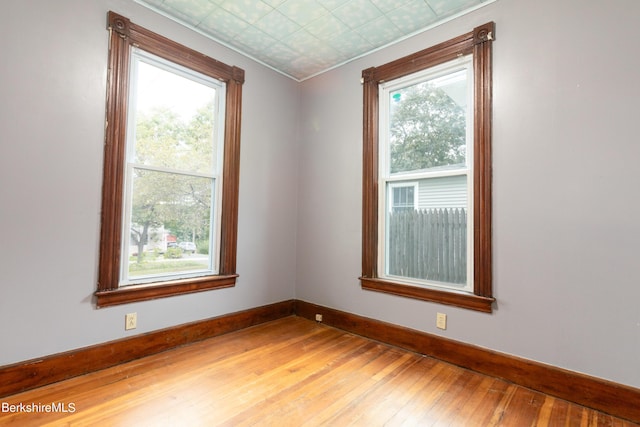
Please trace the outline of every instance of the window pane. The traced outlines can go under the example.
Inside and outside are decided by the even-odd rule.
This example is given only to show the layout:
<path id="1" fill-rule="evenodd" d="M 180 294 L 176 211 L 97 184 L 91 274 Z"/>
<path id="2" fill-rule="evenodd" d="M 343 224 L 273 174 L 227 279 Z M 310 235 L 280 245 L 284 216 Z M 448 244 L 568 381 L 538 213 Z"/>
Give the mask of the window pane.
<path id="1" fill-rule="evenodd" d="M 136 106 L 133 120 L 135 127 L 133 162 L 138 164 L 202 173 L 212 173 L 216 165 L 215 132 L 214 126 L 216 89 L 193 79 L 184 77 L 143 61 L 138 61 L 135 96 L 130 103 Z"/>
<path id="2" fill-rule="evenodd" d="M 201 272 L 211 272 L 211 216 L 213 179 L 138 169 L 133 169 L 133 186 L 130 201 L 130 229 L 128 275 L 130 280 L 151 276 L 162 276 Z"/>
<path id="3" fill-rule="evenodd" d="M 386 275 L 431 282 L 438 282 L 450 286 L 462 288 L 466 286 L 467 278 L 467 185 L 466 176 L 461 176 L 423 179 L 418 184 L 418 209 L 401 209 L 387 209 L 386 228 Z M 388 184 L 387 194 L 395 196 L 395 191 L 413 187 L 399 187 L 395 184 Z"/>
<path id="4" fill-rule="evenodd" d="M 465 167 L 466 160 L 467 108 L 467 70 L 463 69 L 443 76 L 389 92 L 390 115 L 389 132 L 389 163 L 390 173 L 396 173 L 441 168 Z"/>

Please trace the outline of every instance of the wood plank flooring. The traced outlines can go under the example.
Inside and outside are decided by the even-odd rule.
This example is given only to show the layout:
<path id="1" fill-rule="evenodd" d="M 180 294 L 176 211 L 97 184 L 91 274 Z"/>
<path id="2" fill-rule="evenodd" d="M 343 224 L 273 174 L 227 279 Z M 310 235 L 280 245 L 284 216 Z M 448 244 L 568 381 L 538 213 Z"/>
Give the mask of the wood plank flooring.
<path id="1" fill-rule="evenodd" d="M 320 426 L 620 426 L 628 427 L 639 425 L 486 376 L 297 317 L 291 316 L 44 387 L 0 399 L 0 425 L 33 426 Z M 20 406 L 33 412 L 14 412 Z"/>

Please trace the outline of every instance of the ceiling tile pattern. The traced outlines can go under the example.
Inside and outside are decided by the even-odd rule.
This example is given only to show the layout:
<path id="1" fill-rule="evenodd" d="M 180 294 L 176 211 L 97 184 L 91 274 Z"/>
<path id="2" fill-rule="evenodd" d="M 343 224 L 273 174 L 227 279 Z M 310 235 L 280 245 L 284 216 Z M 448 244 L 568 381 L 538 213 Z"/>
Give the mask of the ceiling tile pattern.
<path id="1" fill-rule="evenodd" d="M 496 0 L 135 0 L 140 4 L 164 15 L 276 70 L 296 80 L 300 81 L 321 73 L 356 58 L 430 28 L 439 23 L 482 6 Z"/>

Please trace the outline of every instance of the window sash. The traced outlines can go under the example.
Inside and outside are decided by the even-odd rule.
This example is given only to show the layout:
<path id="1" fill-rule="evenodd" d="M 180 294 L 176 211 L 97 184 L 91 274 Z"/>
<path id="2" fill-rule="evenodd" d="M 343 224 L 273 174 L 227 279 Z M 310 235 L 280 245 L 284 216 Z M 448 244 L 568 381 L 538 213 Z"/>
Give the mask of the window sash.
<path id="1" fill-rule="evenodd" d="M 222 161 L 224 154 L 225 110 L 226 88 L 225 82 L 213 78 L 181 65 L 148 52 L 138 47 L 133 47 L 131 51 L 129 82 L 129 93 L 127 99 L 128 108 L 126 144 L 126 150 L 127 163 L 135 163 L 136 137 L 136 120 L 138 100 L 136 94 L 138 93 L 139 77 L 138 70 L 141 62 L 173 75 L 210 88 L 215 91 L 214 102 L 214 133 L 211 138 L 215 148 L 213 153 L 214 157 L 211 170 L 205 171 L 198 171 L 187 169 L 181 171 L 188 173 L 199 173 L 219 175 L 222 168 Z M 153 168 L 155 165 L 146 165 Z M 179 169 L 173 168 L 177 173 Z"/>
<path id="2" fill-rule="evenodd" d="M 205 176 L 201 174 L 189 174 L 168 170 L 161 168 L 141 167 L 130 163 L 127 167 L 128 184 L 126 188 L 124 204 L 125 208 L 123 222 L 121 257 L 120 287 L 143 284 L 150 284 L 164 281 L 213 275 L 218 274 L 218 264 L 217 264 L 220 232 L 219 209 L 216 211 L 213 207 L 221 205 L 216 196 L 217 180 L 216 176 Z M 186 271 L 169 271 L 163 274 L 145 274 L 133 276 L 129 273 L 130 266 L 129 262 L 131 241 L 132 219 L 132 203 L 134 180 L 134 170 L 149 171 L 174 176 L 194 177 L 211 181 L 211 203 L 209 207 L 209 249 L 205 268 L 196 268 Z"/>

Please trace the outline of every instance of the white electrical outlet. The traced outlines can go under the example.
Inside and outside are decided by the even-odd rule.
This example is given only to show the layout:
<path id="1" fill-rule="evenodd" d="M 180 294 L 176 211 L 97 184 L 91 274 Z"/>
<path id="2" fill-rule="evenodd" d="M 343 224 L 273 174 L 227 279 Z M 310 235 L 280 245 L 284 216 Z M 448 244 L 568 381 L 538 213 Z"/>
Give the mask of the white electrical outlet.
<path id="1" fill-rule="evenodd" d="M 322 322 L 323 320 L 323 315 L 321 314 L 316 314 L 315 316 L 315 320 L 318 322 Z"/>
<path id="2" fill-rule="evenodd" d="M 442 313 L 437 313 L 436 326 L 440 329 L 446 329 L 447 318 L 446 314 Z"/>
<path id="3" fill-rule="evenodd" d="M 125 330 L 129 330 L 134 329 L 137 327 L 137 313 L 129 313 L 125 315 Z"/>

